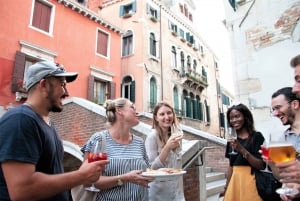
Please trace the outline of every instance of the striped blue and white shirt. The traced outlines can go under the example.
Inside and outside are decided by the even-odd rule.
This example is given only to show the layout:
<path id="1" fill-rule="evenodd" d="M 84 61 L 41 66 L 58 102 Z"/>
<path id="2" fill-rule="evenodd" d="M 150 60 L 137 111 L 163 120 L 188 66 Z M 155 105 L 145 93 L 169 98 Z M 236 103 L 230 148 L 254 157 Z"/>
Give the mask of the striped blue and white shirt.
<path id="1" fill-rule="evenodd" d="M 91 136 L 87 143 L 82 147 L 81 151 L 84 153 L 90 151 L 94 142 L 98 140 L 101 141 L 101 136 L 104 136 L 106 139 L 105 151 L 108 155 L 109 164 L 105 165 L 105 169 L 102 173 L 103 176 L 114 176 L 124 174 L 129 172 L 133 170 L 141 170 L 145 171 L 149 166 L 148 158 L 145 149 L 144 140 L 140 137 L 133 135 L 131 143 L 125 145 L 116 143 L 111 137 L 108 130 L 103 130 L 105 131 L 98 132 Z M 108 189 L 102 190 L 98 193 L 96 201 L 148 201 L 148 189 L 144 187 L 130 182 L 126 182 L 123 186 L 118 186 Z"/>

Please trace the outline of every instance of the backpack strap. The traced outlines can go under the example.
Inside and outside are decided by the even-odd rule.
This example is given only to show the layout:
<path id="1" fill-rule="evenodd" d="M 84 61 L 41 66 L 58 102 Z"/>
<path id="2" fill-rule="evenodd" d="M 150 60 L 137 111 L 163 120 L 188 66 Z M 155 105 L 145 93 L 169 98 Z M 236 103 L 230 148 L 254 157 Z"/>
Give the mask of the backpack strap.
<path id="1" fill-rule="evenodd" d="M 106 136 L 104 132 L 103 132 L 100 134 L 101 138 L 101 152 L 104 152 L 106 145 Z"/>

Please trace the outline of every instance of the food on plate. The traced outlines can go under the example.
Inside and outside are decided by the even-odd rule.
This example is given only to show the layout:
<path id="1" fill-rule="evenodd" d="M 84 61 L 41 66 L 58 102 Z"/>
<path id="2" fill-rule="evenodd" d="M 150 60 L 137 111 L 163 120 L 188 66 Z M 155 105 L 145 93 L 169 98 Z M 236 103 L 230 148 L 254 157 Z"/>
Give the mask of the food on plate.
<path id="1" fill-rule="evenodd" d="M 159 174 L 163 173 L 170 174 L 178 173 L 182 172 L 182 169 L 168 168 L 162 168 L 155 170 L 149 168 L 145 171 L 149 174 Z"/>

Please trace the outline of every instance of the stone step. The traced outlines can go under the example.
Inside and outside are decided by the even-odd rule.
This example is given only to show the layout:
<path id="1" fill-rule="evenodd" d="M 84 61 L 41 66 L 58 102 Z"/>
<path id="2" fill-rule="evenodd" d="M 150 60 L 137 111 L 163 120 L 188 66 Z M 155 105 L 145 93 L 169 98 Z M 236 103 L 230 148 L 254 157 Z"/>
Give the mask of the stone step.
<path id="1" fill-rule="evenodd" d="M 223 192 L 225 184 L 226 184 L 226 180 L 225 178 L 223 179 L 217 180 L 209 182 L 206 183 L 206 185 L 207 197 L 211 196 L 215 194 L 220 194 L 218 193 Z"/>
<path id="2" fill-rule="evenodd" d="M 208 199 L 205 201 L 223 201 L 223 199 L 224 197 L 219 198 L 219 194 L 216 194 L 212 195 L 206 198 Z"/>
<path id="3" fill-rule="evenodd" d="M 210 182 L 220 180 L 225 179 L 225 173 L 219 172 L 210 172 L 206 173 L 206 182 Z"/>

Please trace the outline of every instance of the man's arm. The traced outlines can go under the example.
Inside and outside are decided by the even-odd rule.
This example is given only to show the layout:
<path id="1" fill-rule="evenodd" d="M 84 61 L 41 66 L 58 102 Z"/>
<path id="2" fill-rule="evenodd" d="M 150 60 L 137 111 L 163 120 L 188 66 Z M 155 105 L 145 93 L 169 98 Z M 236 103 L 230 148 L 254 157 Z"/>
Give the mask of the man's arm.
<path id="1" fill-rule="evenodd" d="M 78 170 L 66 173 L 53 175 L 45 174 L 41 172 L 36 172 L 33 164 L 28 163 L 24 163 L 13 161 L 6 161 L 1 164 L 4 176 L 7 184 L 9 194 L 11 200 L 38 200 L 49 197 L 72 188 L 73 187 L 81 184 L 85 184 L 92 183 L 98 179 L 102 170 L 108 162 L 107 160 L 103 161 L 98 161 L 91 163 L 84 162 Z"/>

